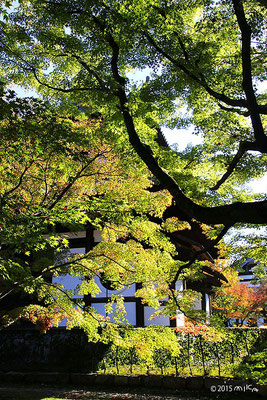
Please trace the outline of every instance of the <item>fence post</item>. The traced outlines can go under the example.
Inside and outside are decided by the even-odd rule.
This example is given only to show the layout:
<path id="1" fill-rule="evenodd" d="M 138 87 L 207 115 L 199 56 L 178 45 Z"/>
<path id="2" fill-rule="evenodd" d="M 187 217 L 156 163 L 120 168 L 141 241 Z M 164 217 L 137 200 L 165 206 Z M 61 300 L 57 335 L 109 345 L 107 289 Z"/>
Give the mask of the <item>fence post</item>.
<path id="1" fill-rule="evenodd" d="M 207 374 L 207 370 L 206 372 L 205 364 L 204 353 L 202 343 L 202 338 L 200 334 L 199 339 L 201 354 L 202 361 L 204 376 L 208 375 Z"/>
<path id="2" fill-rule="evenodd" d="M 116 346 L 115 361 L 116 368 L 117 374 L 119 374 L 119 370 L 118 359 L 118 346 Z"/>
<path id="3" fill-rule="evenodd" d="M 231 352 L 232 365 L 233 363 L 234 365 L 234 349 L 233 344 L 230 340 Z"/>
<path id="4" fill-rule="evenodd" d="M 246 328 L 245 333 L 246 334 L 242 336 L 244 336 L 245 344 L 248 357 L 249 355 L 250 357 L 250 353 L 248 345 L 247 338 L 248 331 Z"/>
<path id="5" fill-rule="evenodd" d="M 132 375 L 133 371 L 133 358 L 134 348 L 131 348 L 130 351 L 130 372 Z"/>
<path id="6" fill-rule="evenodd" d="M 218 368 L 218 372 L 219 376 L 221 376 L 220 363 L 220 359 L 219 355 L 218 346 L 216 342 L 215 345 L 216 353 Z"/>
<path id="7" fill-rule="evenodd" d="M 178 368 L 177 361 L 177 357 L 174 357 L 175 365 L 175 375 L 178 376 Z"/>
<path id="8" fill-rule="evenodd" d="M 188 340 L 187 341 L 188 357 L 188 364 L 191 377 L 193 375 L 190 361 L 190 335 L 188 332 L 187 337 Z"/>

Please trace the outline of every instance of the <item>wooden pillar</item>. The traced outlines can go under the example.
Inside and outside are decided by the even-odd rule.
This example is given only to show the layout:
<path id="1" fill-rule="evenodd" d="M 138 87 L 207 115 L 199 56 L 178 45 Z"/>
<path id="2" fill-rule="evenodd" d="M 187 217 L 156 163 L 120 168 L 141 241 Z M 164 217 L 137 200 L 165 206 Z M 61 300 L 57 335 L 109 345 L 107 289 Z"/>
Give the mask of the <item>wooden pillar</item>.
<path id="1" fill-rule="evenodd" d="M 86 232 L 86 236 L 85 251 L 86 253 L 91 250 L 95 246 L 94 237 L 94 230 L 92 225 L 91 224 L 87 224 L 85 228 Z M 92 297 L 89 293 L 88 295 L 84 295 L 85 308 L 87 306 L 91 306 L 92 302 L 91 301 L 91 297 Z"/>
<path id="2" fill-rule="evenodd" d="M 142 303 L 141 298 L 136 298 L 136 326 L 139 327 L 143 327 L 144 325 L 144 306 Z M 138 283 L 136 285 L 136 290 L 140 289 L 142 284 Z"/>

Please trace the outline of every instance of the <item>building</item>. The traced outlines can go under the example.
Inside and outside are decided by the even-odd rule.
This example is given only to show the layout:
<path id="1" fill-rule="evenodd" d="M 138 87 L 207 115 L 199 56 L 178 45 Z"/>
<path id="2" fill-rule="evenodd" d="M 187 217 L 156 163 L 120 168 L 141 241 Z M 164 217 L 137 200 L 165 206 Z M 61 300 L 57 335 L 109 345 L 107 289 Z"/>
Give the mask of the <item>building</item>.
<path id="1" fill-rule="evenodd" d="M 255 277 L 253 269 L 255 267 L 260 263 L 251 258 L 247 258 L 245 262 L 240 265 L 241 268 L 240 269 L 238 273 L 240 278 L 242 282 L 247 284 L 250 286 L 254 286 L 256 285 L 251 282 L 256 279 L 255 278 Z M 265 267 L 266 272 L 267 271 L 267 267 Z"/>
<path id="2" fill-rule="evenodd" d="M 161 316 L 151 319 L 150 318 L 155 311 L 152 307 L 142 303 L 141 299 L 135 296 L 136 290 L 140 288 L 140 284 L 137 283 L 119 290 L 113 290 L 109 282 L 105 282 L 98 277 L 94 279 L 102 292 L 93 297 L 88 295 L 84 298 L 86 304 L 94 307 L 99 314 L 105 315 L 105 306 L 113 294 L 121 295 L 124 297 L 125 309 L 127 313 L 127 321 L 132 325 L 138 327 L 143 327 L 153 324 L 174 327 L 184 325 L 184 315 L 177 311 L 176 319 L 171 319 L 165 316 Z M 227 281 L 223 274 L 207 266 L 202 266 L 203 279 L 201 281 L 177 280 L 175 284 L 175 289 L 181 291 L 185 289 L 191 289 L 200 293 L 200 297 L 195 303 L 195 309 L 205 311 L 208 316 L 210 313 L 210 297 L 213 286 L 220 286 L 223 281 Z M 199 225 L 194 222 L 191 230 L 186 230 L 175 232 L 169 234 L 171 240 L 175 245 L 179 253 L 179 260 L 188 261 L 195 251 L 201 250 L 208 246 L 208 240 L 201 230 Z M 101 240 L 101 232 L 88 226 L 86 230 L 79 232 L 63 232 L 68 237 L 69 245 L 68 254 L 84 254 L 98 244 Z M 83 277 L 79 278 L 68 275 L 53 278 L 55 282 L 62 284 L 67 289 L 74 289 L 82 281 Z M 213 258 L 209 251 L 204 251 L 198 258 L 202 260 L 207 260 L 212 263 Z M 211 253 L 216 256 L 216 250 L 212 249 Z M 65 326 L 67 321 L 62 321 L 61 326 Z"/>

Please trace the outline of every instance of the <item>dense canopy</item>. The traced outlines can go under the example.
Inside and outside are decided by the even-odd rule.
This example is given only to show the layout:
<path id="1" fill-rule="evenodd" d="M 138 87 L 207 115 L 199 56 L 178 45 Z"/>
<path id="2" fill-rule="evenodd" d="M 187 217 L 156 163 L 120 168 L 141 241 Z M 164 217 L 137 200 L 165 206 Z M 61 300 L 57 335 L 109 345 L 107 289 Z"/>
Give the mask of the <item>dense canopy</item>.
<path id="1" fill-rule="evenodd" d="M 60 239 L 42 239 L 49 225 L 54 226 L 58 223 L 89 223 L 105 229 L 110 223 L 114 232 L 112 238 L 117 258 L 128 265 L 131 257 L 150 248 L 150 267 L 145 271 L 141 259 L 134 276 L 137 281 L 157 278 L 159 263 L 166 265 L 161 281 L 168 285 L 182 268 L 174 256 L 175 250 L 166 236 L 163 213 L 173 202 L 167 217 L 193 224 L 197 220 L 215 246 L 231 228 L 249 227 L 258 228 L 267 223 L 267 203 L 263 194 L 253 193 L 244 186 L 251 180 L 266 174 L 267 138 L 265 134 L 267 107 L 261 85 L 264 78 L 264 24 L 267 12 L 262 1 L 252 0 L 181 0 L 105 0 L 33 0 L 15 2 L 1 1 L 3 17 L 0 23 L 1 59 L 1 78 L 3 87 L 2 138 L 1 148 L 4 174 L 1 196 L 2 241 L 10 251 L 36 251 L 43 246 L 61 247 Z M 247 238 L 248 247 L 244 247 L 244 239 L 234 240 L 234 252 L 240 251 L 264 262 L 264 235 L 262 230 L 257 237 L 254 231 Z M 180 151 L 179 146 L 179 130 L 194 125 L 194 134 L 203 137 L 202 144 Z M 36 92 L 41 100 L 19 100 L 7 91 L 10 85 L 18 85 Z M 163 133 L 166 127 L 178 130 L 176 148 L 166 148 Z M 9 269 L 24 274 L 27 269 L 15 269 L 14 264 L 20 261 L 4 256 L 4 273 L 13 283 L 17 280 L 9 274 Z M 156 295 L 148 291 L 144 299 L 156 305 Z M 124 244 L 115 242 L 121 236 L 134 238 Z M 72 273 L 83 274 L 88 265 L 82 265 Z M 116 280 L 120 272 L 113 264 L 114 274 L 108 277 Z M 120 284 L 129 283 L 133 278 L 125 274 Z M 23 286 L 31 287 L 37 278 L 31 276 L 31 283 Z M 98 268 L 90 266 L 92 273 L 98 273 Z M 173 313 L 177 300 L 168 312 Z M 179 229 L 185 229 L 182 222 Z"/>

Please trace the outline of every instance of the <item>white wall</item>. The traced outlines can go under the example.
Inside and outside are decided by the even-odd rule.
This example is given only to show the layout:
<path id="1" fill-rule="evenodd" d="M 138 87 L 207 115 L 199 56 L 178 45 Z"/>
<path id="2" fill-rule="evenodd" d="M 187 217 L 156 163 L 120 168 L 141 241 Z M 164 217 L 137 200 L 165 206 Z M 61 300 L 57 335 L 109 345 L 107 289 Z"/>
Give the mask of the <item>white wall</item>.
<path id="1" fill-rule="evenodd" d="M 205 294 L 206 309 L 205 310 L 208 317 L 211 313 L 210 299 L 208 294 Z"/>
<path id="2" fill-rule="evenodd" d="M 176 325 L 177 327 L 181 327 L 184 326 L 185 322 L 184 314 L 179 310 L 177 310 L 176 315 Z M 184 285 L 182 280 L 177 280 L 175 284 L 175 289 L 178 291 L 182 292 L 184 289 Z"/>
<path id="3" fill-rule="evenodd" d="M 135 283 L 129 287 L 125 287 L 119 290 L 111 290 L 104 287 L 101 283 L 99 277 L 95 277 L 95 283 L 100 287 L 101 292 L 94 296 L 94 300 L 100 299 L 106 297 L 110 298 L 114 294 L 125 296 L 123 297 L 135 296 L 136 287 Z M 170 318 L 162 315 L 151 320 L 150 318 L 156 310 L 152 307 L 144 306 L 144 326 L 148 326 L 154 324 L 164 326 L 170 326 Z M 68 274 L 63 276 L 53 278 L 52 283 L 56 282 L 63 285 L 65 289 L 69 289 L 74 290 L 82 281 L 83 277 L 74 277 Z M 136 326 L 136 302 L 124 302 L 127 314 L 126 318 L 129 323 Z M 105 303 L 92 303 L 92 307 L 96 309 L 99 314 L 106 316 L 105 307 Z M 79 248 L 73 248 L 68 250 L 65 259 L 72 254 L 85 254 L 85 247 L 81 247 Z M 183 313 L 177 310 L 176 317 L 176 326 L 184 326 L 185 321 Z M 69 239 L 76 238 L 83 238 L 87 235 L 85 231 L 83 232 L 77 232 L 65 234 Z M 95 243 L 102 241 L 101 232 L 102 231 L 94 230 L 93 234 Z M 178 280 L 175 285 L 175 289 L 182 292 L 184 288 L 183 281 L 182 280 Z M 210 313 L 210 304 L 208 295 L 206 295 L 206 311 L 209 316 Z M 201 298 L 195 301 L 195 309 L 201 310 L 202 308 Z M 66 321 L 60 324 L 60 326 L 66 326 Z M 83 296 L 74 295 L 75 298 Z M 112 314 L 109 316 L 112 322 Z"/>

